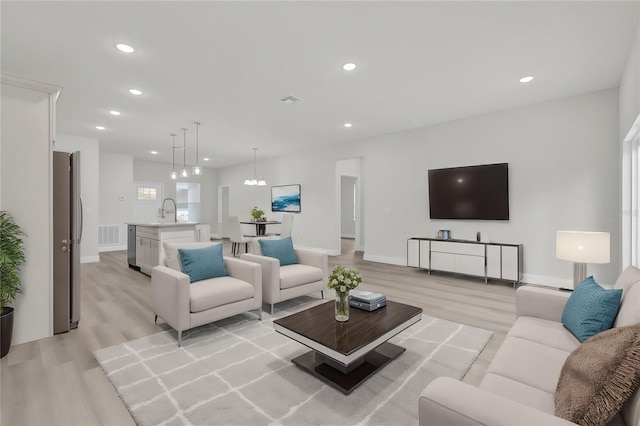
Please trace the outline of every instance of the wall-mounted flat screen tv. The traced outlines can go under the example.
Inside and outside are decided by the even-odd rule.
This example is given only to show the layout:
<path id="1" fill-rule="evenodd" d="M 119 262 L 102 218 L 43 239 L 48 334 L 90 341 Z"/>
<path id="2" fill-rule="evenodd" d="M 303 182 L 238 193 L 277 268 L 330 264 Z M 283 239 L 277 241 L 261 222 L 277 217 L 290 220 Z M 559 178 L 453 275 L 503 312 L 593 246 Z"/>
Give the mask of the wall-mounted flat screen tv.
<path id="1" fill-rule="evenodd" d="M 509 220 L 509 200 L 508 163 L 501 163 L 473 166 L 428 170 L 429 201 L 430 219 L 502 220 Z"/>

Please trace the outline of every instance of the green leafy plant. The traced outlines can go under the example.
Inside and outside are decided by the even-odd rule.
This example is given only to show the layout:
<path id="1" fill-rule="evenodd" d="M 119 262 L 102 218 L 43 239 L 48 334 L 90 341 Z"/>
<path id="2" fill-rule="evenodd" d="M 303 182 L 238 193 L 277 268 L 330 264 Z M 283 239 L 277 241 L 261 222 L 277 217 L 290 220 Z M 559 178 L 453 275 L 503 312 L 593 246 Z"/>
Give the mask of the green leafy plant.
<path id="1" fill-rule="evenodd" d="M 264 211 L 259 209 L 256 207 L 254 207 L 251 211 L 251 216 L 256 220 L 261 218 L 265 213 Z"/>
<path id="2" fill-rule="evenodd" d="M 13 302 L 16 298 L 18 293 L 22 293 L 20 274 L 20 267 L 26 261 L 23 238 L 27 236 L 15 222 L 13 217 L 6 211 L 0 211 L 0 307 L 4 312 L 4 307 Z"/>

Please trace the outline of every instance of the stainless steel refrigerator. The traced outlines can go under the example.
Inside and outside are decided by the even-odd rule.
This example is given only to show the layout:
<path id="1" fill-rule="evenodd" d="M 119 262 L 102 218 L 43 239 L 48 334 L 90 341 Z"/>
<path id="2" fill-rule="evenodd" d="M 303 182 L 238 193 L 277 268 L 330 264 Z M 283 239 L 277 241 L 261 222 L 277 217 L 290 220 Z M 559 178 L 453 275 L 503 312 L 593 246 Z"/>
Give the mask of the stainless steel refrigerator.
<path id="1" fill-rule="evenodd" d="M 53 286 L 53 314 L 54 334 L 65 332 L 77 327 L 80 319 L 80 248 L 83 222 L 82 205 L 80 194 L 80 152 L 69 153 L 63 152 L 53 152 L 53 159 Z"/>

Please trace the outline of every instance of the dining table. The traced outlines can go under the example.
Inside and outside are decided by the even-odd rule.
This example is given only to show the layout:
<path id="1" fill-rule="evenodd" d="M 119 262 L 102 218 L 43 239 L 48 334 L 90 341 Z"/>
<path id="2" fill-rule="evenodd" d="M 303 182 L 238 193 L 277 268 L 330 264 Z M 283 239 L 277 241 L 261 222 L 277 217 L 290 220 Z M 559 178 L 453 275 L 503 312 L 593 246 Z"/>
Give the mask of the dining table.
<path id="1" fill-rule="evenodd" d="M 256 229 L 256 234 L 257 236 L 266 235 L 266 226 L 269 225 L 281 224 L 281 222 L 279 221 L 242 221 L 239 223 L 244 224 L 255 225 Z"/>

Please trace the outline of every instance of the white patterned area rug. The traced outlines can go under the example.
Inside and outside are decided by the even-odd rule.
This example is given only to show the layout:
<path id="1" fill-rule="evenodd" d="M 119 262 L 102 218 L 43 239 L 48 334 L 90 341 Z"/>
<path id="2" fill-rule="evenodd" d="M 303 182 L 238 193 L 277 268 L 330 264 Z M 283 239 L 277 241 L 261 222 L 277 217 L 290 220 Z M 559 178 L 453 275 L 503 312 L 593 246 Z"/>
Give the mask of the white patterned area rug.
<path id="1" fill-rule="evenodd" d="M 418 423 L 418 397 L 430 381 L 440 376 L 462 378 L 493 334 L 489 331 L 422 315 L 423 319 L 389 341 L 406 348 L 404 353 L 380 370 L 347 396 L 320 381 L 291 363 L 291 359 L 308 351 L 306 347 L 273 331 L 272 319 L 258 320 L 253 314 L 242 314 L 183 333 L 182 348 L 177 346 L 177 332 L 170 330 L 97 351 L 93 353 L 138 425 L 373 425 L 414 425 Z M 319 303 L 318 299 L 304 297 L 277 305 L 276 318 Z"/>

